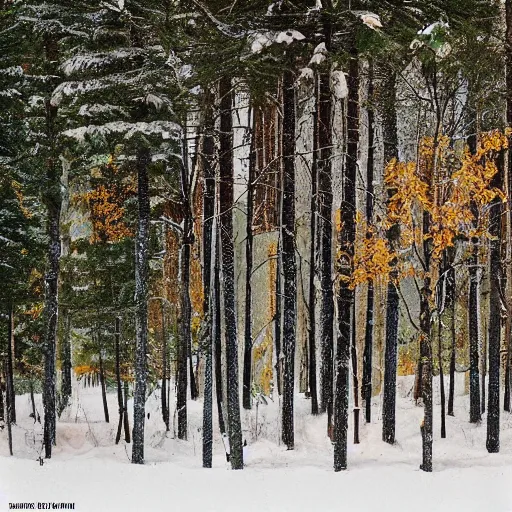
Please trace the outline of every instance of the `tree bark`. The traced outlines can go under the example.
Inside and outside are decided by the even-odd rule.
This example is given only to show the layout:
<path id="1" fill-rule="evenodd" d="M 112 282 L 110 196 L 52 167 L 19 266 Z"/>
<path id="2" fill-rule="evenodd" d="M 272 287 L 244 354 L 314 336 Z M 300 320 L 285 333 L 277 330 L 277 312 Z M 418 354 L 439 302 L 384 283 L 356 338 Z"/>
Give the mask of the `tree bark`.
<path id="1" fill-rule="evenodd" d="M 99 350 L 99 374 L 102 397 L 103 406 L 105 421 L 107 423 L 109 423 L 109 414 L 107 401 L 105 375 L 104 370 L 103 355 L 102 353 L 103 351 L 99 333 L 98 332 Z"/>
<path id="2" fill-rule="evenodd" d="M 221 244 L 220 235 L 220 227 L 217 222 L 216 233 L 215 253 L 214 274 L 214 280 L 213 309 L 212 315 L 213 321 L 213 333 L 215 373 L 215 382 L 219 427 L 220 433 L 225 435 L 226 431 L 224 409 L 223 374 L 222 367 L 222 341 L 221 318 L 221 292 L 220 273 L 221 257 L 220 248 Z"/>
<path id="3" fill-rule="evenodd" d="M 334 441 L 334 470 L 338 472 L 347 468 L 347 443 L 349 387 L 349 359 L 352 330 L 351 316 L 353 313 L 354 291 L 350 286 L 353 268 L 355 233 L 357 155 L 359 139 L 359 75 L 357 50 L 352 49 L 348 70 L 347 148 L 346 162 L 344 170 L 342 200 L 340 208 L 341 221 L 343 227 L 339 235 L 339 244 L 338 273 L 340 277 L 337 297 L 339 325 L 335 366 L 334 427 L 333 431 Z"/>
<path id="4" fill-rule="evenodd" d="M 238 355 L 237 336 L 237 316 L 235 302 L 234 249 L 233 234 L 233 207 L 234 203 L 233 160 L 233 135 L 232 116 L 233 98 L 230 78 L 223 78 L 220 82 L 220 155 L 219 159 L 220 171 L 220 214 L 222 265 L 222 270 L 224 285 L 224 303 L 226 347 L 227 378 L 230 385 L 227 389 L 228 409 L 228 430 L 230 445 L 230 460 L 232 469 L 243 469 L 243 456 L 241 422 L 240 417 Z"/>
<path id="5" fill-rule="evenodd" d="M 253 267 L 253 232 L 254 202 L 254 184 L 256 177 L 256 154 L 254 124 L 251 128 L 251 144 L 248 175 L 247 192 L 246 239 L 246 278 L 244 338 L 243 385 L 243 395 L 242 400 L 244 409 L 251 409 L 251 384 L 252 352 L 253 343 L 252 336 L 252 286 L 251 286 Z"/>
<path id="6" fill-rule="evenodd" d="M 162 327 L 161 326 L 162 336 L 162 376 L 161 395 L 162 417 L 164 423 L 166 427 L 166 432 L 170 432 L 170 405 L 167 399 L 168 373 L 167 375 L 168 363 L 168 347 L 167 340 L 166 317 L 165 304 L 162 299 L 161 305 Z"/>
<path id="7" fill-rule="evenodd" d="M 480 386 L 479 371 L 479 314 L 480 316 L 478 296 L 479 295 L 478 270 L 478 261 L 477 246 L 473 242 L 472 255 L 469 262 L 469 276 L 470 280 L 469 285 L 469 341 L 470 383 L 470 416 L 469 421 L 473 423 L 481 422 Z"/>
<path id="8" fill-rule="evenodd" d="M 363 369 L 362 398 L 365 403 L 365 418 L 367 423 L 371 423 L 372 380 L 373 359 L 372 361 L 373 342 L 374 306 L 374 285 L 373 280 L 368 280 L 366 311 L 365 339 L 363 359 Z M 373 224 L 374 198 L 374 188 L 373 184 L 374 176 L 374 121 L 373 98 L 373 63 L 370 59 L 369 65 L 368 104 L 368 153 L 366 183 L 366 219 L 369 226 Z"/>
<path id="9" fill-rule="evenodd" d="M 316 374 L 317 368 L 316 359 L 316 297 L 315 280 L 317 273 L 316 261 L 317 251 L 317 216 L 318 194 L 318 175 L 319 145 L 318 141 L 319 125 L 319 87 L 317 82 L 315 91 L 316 105 L 313 120 L 313 160 L 311 166 L 311 189 L 310 212 L 310 251 L 309 258 L 310 262 L 309 273 L 308 329 L 309 343 L 309 363 L 308 367 L 309 385 L 309 391 L 311 399 L 311 412 L 314 416 L 318 414 L 317 379 Z"/>
<path id="10" fill-rule="evenodd" d="M 205 112 L 204 133 L 201 156 L 204 175 L 203 227 L 203 275 L 205 327 L 205 341 L 204 345 L 205 363 L 204 397 L 203 408 L 203 467 L 212 468 L 213 440 L 213 372 L 212 349 L 215 336 L 215 328 L 214 315 L 215 307 L 212 293 L 219 296 L 220 290 L 214 286 L 212 291 L 212 263 L 216 258 L 212 257 L 213 251 L 213 233 L 215 209 L 215 194 L 216 190 L 215 177 L 215 167 L 214 156 L 215 152 L 214 127 L 212 104 L 212 94 L 207 90 L 205 101 Z"/>
<path id="11" fill-rule="evenodd" d="M 12 305 L 9 311 L 8 339 L 7 362 L 7 370 L 6 374 L 7 386 L 7 391 L 9 394 L 9 417 L 11 424 L 16 422 L 15 392 L 14 381 L 14 362 L 13 364 L 14 356 L 14 309 Z"/>
<path id="12" fill-rule="evenodd" d="M 321 249 L 319 270 L 321 291 L 320 318 L 320 335 L 322 352 L 320 410 L 322 412 L 326 411 L 328 416 L 328 433 L 332 428 L 333 400 L 333 358 L 334 336 L 334 301 L 333 278 L 332 245 L 333 230 L 332 217 L 333 198 L 332 185 L 332 104 L 328 73 L 321 73 L 319 77 L 319 148 L 318 171 L 319 186 L 318 190 Z"/>
<path id="13" fill-rule="evenodd" d="M 120 359 L 120 318 L 116 316 L 115 323 L 115 341 L 116 371 L 116 376 L 117 392 L 118 402 L 119 420 L 115 443 L 118 444 L 120 440 L 122 430 L 124 413 L 123 406 L 123 400 L 121 380 Z"/>
<path id="14" fill-rule="evenodd" d="M 151 161 L 150 151 L 146 148 L 140 148 L 137 153 L 138 201 L 138 230 L 136 239 L 135 292 L 136 318 L 136 339 L 135 372 L 134 411 L 133 419 L 134 423 L 133 430 L 132 463 L 144 464 L 144 437 L 147 370 L 148 309 L 149 245 L 150 211 L 150 200 L 148 167 Z"/>
<path id="15" fill-rule="evenodd" d="M 63 308 L 62 312 L 64 327 L 64 334 L 62 340 L 62 365 L 61 388 L 61 398 L 60 411 L 62 412 L 67 406 L 72 395 L 72 372 L 71 349 L 71 314 L 68 308 Z"/>
<path id="16" fill-rule="evenodd" d="M 384 363 L 382 440 L 393 445 L 395 441 L 396 409 L 396 385 L 397 363 L 399 307 L 399 295 L 395 285 L 398 275 L 396 268 L 397 261 L 391 261 L 392 269 L 388 280 L 386 310 L 385 349 Z M 388 66 L 382 65 L 380 72 L 384 77 L 379 86 L 379 92 L 378 105 L 382 119 L 384 150 L 384 159 L 385 165 L 398 156 L 398 143 L 396 109 L 396 75 Z M 399 226 L 393 226 L 388 232 L 387 237 L 390 245 L 393 249 L 399 236 Z M 391 196 L 394 192 L 390 190 L 387 195 Z"/>
<path id="17" fill-rule="evenodd" d="M 489 362 L 487 420 L 487 435 L 486 446 L 489 453 L 499 453 L 500 441 L 500 408 L 499 404 L 500 382 L 500 356 L 501 334 L 501 302 L 500 293 L 502 269 L 501 264 L 501 248 L 502 244 L 501 237 L 502 202 L 500 198 L 495 198 L 491 204 L 490 221 L 490 233 L 493 238 L 490 241 L 490 306 L 488 338 L 488 358 Z M 503 159 L 499 157 L 500 161 L 497 166 L 498 172 L 493 179 L 492 187 L 503 189 Z"/>
<path id="18" fill-rule="evenodd" d="M 291 71 L 286 70 L 283 75 L 283 190 L 281 231 L 284 299 L 283 304 L 283 354 L 284 358 L 283 373 L 282 440 L 289 450 L 294 449 L 294 388 L 295 366 L 297 292 L 296 277 L 295 238 L 295 110 L 294 77 Z"/>

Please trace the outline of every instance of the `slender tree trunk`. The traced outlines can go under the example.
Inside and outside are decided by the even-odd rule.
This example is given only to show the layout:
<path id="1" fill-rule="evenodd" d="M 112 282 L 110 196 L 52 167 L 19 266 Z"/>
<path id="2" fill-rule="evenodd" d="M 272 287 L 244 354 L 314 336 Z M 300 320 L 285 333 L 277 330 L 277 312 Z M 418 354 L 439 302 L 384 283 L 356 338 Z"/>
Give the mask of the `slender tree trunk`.
<path id="1" fill-rule="evenodd" d="M 256 154 L 254 124 L 251 128 L 251 145 L 248 176 L 247 193 L 246 240 L 246 273 L 245 308 L 244 354 L 243 383 L 243 406 L 246 410 L 251 408 L 251 379 L 252 357 L 252 348 L 253 344 L 252 337 L 252 288 L 251 284 L 252 280 L 253 264 L 253 228 L 252 228 L 254 212 L 254 184 L 256 177 Z"/>
<path id="2" fill-rule="evenodd" d="M 481 422 L 480 386 L 479 371 L 479 319 L 480 313 L 478 299 L 479 292 L 478 273 L 477 267 L 478 263 L 477 246 L 473 244 L 472 253 L 469 263 L 469 274 L 470 278 L 469 287 L 469 346 L 470 376 L 470 416 L 469 421 L 473 423 Z"/>
<path id="3" fill-rule="evenodd" d="M 398 276 L 396 268 L 397 262 L 393 260 L 387 288 L 386 317 L 385 344 L 382 419 L 383 417 L 382 440 L 392 445 L 395 441 L 396 409 L 396 385 L 397 363 L 399 307 L 399 297 L 395 282 Z M 386 165 L 398 156 L 398 143 L 396 109 L 396 74 L 384 64 L 380 71 L 385 77 L 380 85 L 379 96 L 379 107 L 383 125 L 384 159 Z M 394 248 L 399 237 L 399 226 L 395 225 L 388 232 L 388 239 L 390 246 Z M 395 191 L 389 190 L 388 195 L 392 195 Z"/>
<path id="4" fill-rule="evenodd" d="M 190 181 L 186 156 L 186 140 L 183 141 L 184 162 L 181 166 L 181 178 L 182 200 L 184 211 L 181 260 L 180 325 L 180 338 L 178 350 L 178 378 L 177 383 L 178 439 L 187 439 L 187 385 L 188 381 L 187 368 L 187 361 L 189 361 L 191 398 L 195 400 L 197 393 L 194 378 L 191 348 L 192 339 L 191 332 L 191 319 L 190 276 L 191 246 L 193 242 L 193 223 L 190 190 Z"/>
<path id="5" fill-rule="evenodd" d="M 121 380 L 120 359 L 120 318 L 116 316 L 115 323 L 115 345 L 116 367 L 116 376 L 117 392 L 118 402 L 119 420 L 115 443 L 118 444 L 120 440 L 122 430 L 124 413 L 123 406 L 123 400 Z"/>
<path id="6" fill-rule="evenodd" d="M 295 234 L 295 109 L 294 78 L 291 71 L 285 70 L 283 77 L 283 190 L 281 230 L 283 269 L 283 289 L 284 293 L 283 308 L 283 353 L 284 357 L 283 376 L 282 438 L 283 442 L 289 450 L 294 449 L 294 389 L 295 367 L 296 327 L 297 290 L 296 281 Z"/>
<path id="7" fill-rule="evenodd" d="M 9 312 L 8 340 L 7 361 L 7 370 L 6 374 L 7 382 L 7 390 L 9 394 L 9 400 L 10 422 L 16 424 L 16 418 L 15 396 L 14 377 L 14 365 L 13 361 L 14 357 L 14 309 L 11 305 Z"/>
<path id="8" fill-rule="evenodd" d="M 341 220 L 343 227 L 339 235 L 339 247 L 338 272 L 340 276 L 337 301 L 338 307 L 338 321 L 339 325 L 335 366 L 334 429 L 334 470 L 339 471 L 347 468 L 347 443 L 349 387 L 349 359 L 352 330 L 351 316 L 353 313 L 354 291 L 350 286 L 353 268 L 355 233 L 357 155 L 359 139 L 359 108 L 358 103 L 359 79 L 358 58 L 356 50 L 352 50 L 348 70 L 348 92 L 347 129 L 347 152 L 343 180 L 342 202 L 340 208 Z"/>
<path id="9" fill-rule="evenodd" d="M 282 352 L 281 348 L 282 332 L 282 300 L 283 296 L 282 283 L 282 278 L 281 237 L 279 236 L 277 255 L 276 281 L 275 288 L 276 308 L 274 322 L 274 339 L 276 359 L 275 369 L 276 373 L 277 389 L 278 395 L 282 395 L 282 357 L 281 359 Z M 278 218 L 282 217 L 281 211 Z M 282 204 L 280 208 L 282 211 Z"/>
<path id="10" fill-rule="evenodd" d="M 47 265 L 45 277 L 44 328 L 43 352 L 44 356 L 44 376 L 43 393 L 45 458 L 51 458 L 52 447 L 56 442 L 56 342 L 58 319 L 58 283 L 59 279 L 61 246 L 60 235 L 60 217 L 62 201 L 61 185 L 60 181 L 61 173 L 61 168 L 58 158 L 56 121 L 58 108 L 52 105 L 48 96 L 45 100 L 45 114 L 46 128 L 45 133 L 50 143 L 50 148 L 47 160 L 44 198 L 47 214 L 47 234 L 48 238 L 47 253 Z M 45 60 L 53 68 L 59 60 L 57 41 L 49 35 L 45 40 Z"/>
<path id="11" fill-rule="evenodd" d="M 37 419 L 37 415 L 36 411 L 34 395 L 34 383 L 32 377 L 30 380 L 30 396 L 32 411 L 32 415 L 34 419 L 34 423 L 36 423 Z M 4 406 L 0 403 L 0 408 Z"/>
<path id="12" fill-rule="evenodd" d="M 321 73 L 319 77 L 319 151 L 318 168 L 319 190 L 318 188 L 321 246 L 319 276 L 321 291 L 320 318 L 320 334 L 322 355 L 320 408 L 321 412 L 327 411 L 328 421 L 328 433 L 332 432 L 333 398 L 333 358 L 334 336 L 334 300 L 333 279 L 332 246 L 333 229 L 332 218 L 333 195 L 332 188 L 332 104 L 328 73 Z"/>
<path id="13" fill-rule="evenodd" d="M 203 266 L 204 312 L 206 318 L 204 351 L 205 357 L 205 369 L 203 415 L 203 467 L 212 468 L 213 440 L 213 371 L 212 350 L 215 332 L 214 312 L 215 308 L 213 294 L 220 295 L 220 290 L 212 286 L 212 263 L 215 259 L 213 255 L 213 233 L 215 209 L 215 194 L 216 190 L 215 177 L 215 167 L 214 156 L 215 152 L 214 127 L 212 105 L 213 99 L 211 93 L 206 91 L 205 108 L 204 136 L 202 146 L 202 165 L 204 172 L 203 229 Z"/>
<path id="14" fill-rule="evenodd" d="M 500 292 L 502 271 L 501 266 L 501 233 L 502 203 L 500 198 L 496 198 L 491 204 L 490 221 L 490 233 L 494 238 L 490 240 L 490 304 L 488 344 L 489 371 L 488 384 L 487 427 L 487 437 L 486 446 L 489 453 L 499 453 L 500 419 L 499 395 L 500 391 L 500 356 L 501 334 L 501 303 Z M 493 179 L 493 186 L 501 190 L 503 183 L 503 160 L 498 165 L 498 173 Z"/>
<path id="15" fill-rule="evenodd" d="M 224 401 L 222 364 L 222 342 L 221 319 L 221 294 L 220 271 L 221 258 L 220 247 L 221 243 L 220 236 L 220 227 L 217 223 L 216 234 L 214 271 L 213 302 L 213 311 L 212 315 L 213 319 L 213 333 L 215 373 L 215 380 L 216 396 L 218 413 L 219 429 L 223 436 L 226 432 L 225 419 L 223 407 Z"/>
<path id="16" fill-rule="evenodd" d="M 372 279 L 368 283 L 367 293 L 366 314 L 365 337 L 363 360 L 363 370 L 362 397 L 365 403 L 365 418 L 367 423 L 371 423 L 372 380 L 372 374 L 373 362 L 372 358 L 373 346 L 374 302 L 374 284 Z M 366 218 L 368 225 L 372 225 L 373 221 L 374 199 L 374 124 L 373 95 L 373 62 L 369 61 L 368 110 L 368 151 L 366 185 Z"/>
<path id="17" fill-rule="evenodd" d="M 222 259 L 222 271 L 224 283 L 224 309 L 225 319 L 227 378 L 230 385 L 227 389 L 228 409 L 228 429 L 230 445 L 230 459 L 232 469 L 243 469 L 243 458 L 242 435 L 240 415 L 237 331 L 237 316 L 235 302 L 234 250 L 233 233 L 233 207 L 234 203 L 233 160 L 233 133 L 232 118 L 233 96 L 230 79 L 222 78 L 220 84 L 220 155 L 219 159 L 220 173 L 220 216 Z"/>
<path id="18" fill-rule="evenodd" d="M 63 308 L 62 312 L 64 327 L 64 334 L 62 340 L 62 364 L 61 387 L 61 400 L 60 411 L 62 412 L 67 406 L 72 395 L 72 372 L 71 349 L 71 315 L 68 308 Z"/>
<path id="19" fill-rule="evenodd" d="M 164 300 L 161 303 L 162 329 L 162 376 L 161 395 L 162 417 L 164 423 L 166 427 L 166 432 L 170 432 L 170 406 L 167 399 L 167 395 L 168 377 L 167 373 L 168 365 L 168 348 L 167 341 L 166 318 L 166 314 Z"/>
<path id="20" fill-rule="evenodd" d="M 316 262 L 317 248 L 317 234 L 316 230 L 317 226 L 318 182 L 318 162 L 319 156 L 318 152 L 319 112 L 319 102 L 317 98 L 313 121 L 313 159 L 311 167 L 311 186 L 310 217 L 310 246 L 309 291 L 308 311 L 309 321 L 309 363 L 308 367 L 309 375 L 309 389 L 311 400 L 311 414 L 318 415 L 317 378 L 316 373 L 317 369 L 316 358 L 316 295 L 315 280 L 317 273 Z M 316 97 L 320 94 L 317 82 L 315 92 Z"/>
<path id="21" fill-rule="evenodd" d="M 360 414 L 359 399 L 359 389 L 358 366 L 356 339 L 356 313 L 355 294 L 352 312 L 351 329 L 351 347 L 352 369 L 353 381 L 354 411 L 353 409 L 354 417 L 354 444 L 360 444 L 359 435 Z"/>
<path id="22" fill-rule="evenodd" d="M 444 375 L 443 368 L 442 345 L 442 335 L 441 318 L 438 321 L 438 360 L 439 368 L 440 388 L 441 410 L 441 438 L 446 438 L 446 401 L 445 392 Z"/>
<path id="23" fill-rule="evenodd" d="M 132 458 L 132 463 L 144 464 L 144 437 L 147 370 L 148 309 L 149 239 L 150 217 L 150 203 L 148 167 L 151 161 L 149 149 L 141 148 L 137 153 L 138 197 L 138 229 L 136 241 L 135 292 L 136 316 L 136 344 L 135 369 L 134 416 Z"/>
<path id="24" fill-rule="evenodd" d="M 447 287 L 448 285 L 447 297 L 450 297 L 449 309 L 450 311 L 450 330 L 451 338 L 450 373 L 449 388 L 448 407 L 447 415 L 454 416 L 454 403 L 455 381 L 456 359 L 456 289 L 456 280 L 455 269 L 451 266 L 447 275 Z"/>
<path id="25" fill-rule="evenodd" d="M 105 421 L 107 423 L 109 423 L 109 414 L 107 401 L 106 390 L 106 386 L 104 368 L 103 357 L 102 353 L 103 351 L 100 340 L 99 347 L 99 375 L 101 388 L 103 405 Z M 99 338 L 99 333 L 98 336 Z"/>
<path id="26" fill-rule="evenodd" d="M 124 423 L 125 442 L 130 444 L 131 440 L 129 424 L 128 407 L 129 384 L 126 379 L 124 382 L 124 404 L 123 408 L 124 412 L 124 418 L 123 425 Z"/>
<path id="27" fill-rule="evenodd" d="M 7 389 L 6 396 L 6 412 L 5 417 L 6 415 L 7 422 L 8 442 L 9 452 L 12 457 L 13 454 L 12 430 L 12 425 L 11 420 L 12 414 L 11 407 L 12 409 L 11 400 L 12 396 Z M 8 364 L 6 360 L 4 362 L 4 372 L 7 377 L 8 371 L 7 366 Z"/>

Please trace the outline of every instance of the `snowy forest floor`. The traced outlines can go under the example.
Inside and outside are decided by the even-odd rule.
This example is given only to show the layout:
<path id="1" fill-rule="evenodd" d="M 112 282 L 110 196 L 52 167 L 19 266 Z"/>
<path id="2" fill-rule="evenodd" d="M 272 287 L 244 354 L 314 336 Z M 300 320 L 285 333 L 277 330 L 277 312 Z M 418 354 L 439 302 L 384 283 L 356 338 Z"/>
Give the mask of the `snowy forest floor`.
<path id="1" fill-rule="evenodd" d="M 104 422 L 100 387 L 84 388 L 83 383 L 75 384 L 73 404 L 62 414 L 57 426 L 57 446 L 52 459 L 40 466 L 37 460 L 41 452 L 42 426 L 28 417 L 31 410 L 29 395 L 17 396 L 17 425 L 13 426 L 14 457 L 8 457 L 7 428 L 0 432 L 0 511 L 7 510 L 9 502 L 75 502 L 77 511 L 92 512 L 180 510 L 197 511 L 336 511 L 447 511 L 512 512 L 512 414 L 501 413 L 501 453 L 489 455 L 485 449 L 486 428 L 485 415 L 480 425 L 468 424 L 468 397 L 461 394 L 463 381 L 457 382 L 454 417 L 447 417 L 447 439 L 440 439 L 439 395 L 435 397 L 434 473 L 426 474 L 419 470 L 421 455 L 420 423 L 424 412 L 412 399 L 413 377 L 403 377 L 398 379 L 396 444 L 392 447 L 381 441 L 381 398 L 374 397 L 372 424 L 361 423 L 361 443 L 354 446 L 352 424 L 349 425 L 349 470 L 334 474 L 332 447 L 326 436 L 326 416 L 312 417 L 309 413 L 310 401 L 297 394 L 295 418 L 296 449 L 288 452 L 279 440 L 279 404 L 260 405 L 256 424 L 256 410 L 241 412 L 247 444 L 244 471 L 229 471 L 216 421 L 213 470 L 201 468 L 201 443 L 202 403 L 189 401 L 189 441 L 180 441 L 169 431 L 166 435 L 160 412 L 160 390 L 155 390 L 148 400 L 147 406 L 145 466 L 130 465 L 131 446 L 122 441 L 116 446 L 114 442 L 118 418 L 116 393 L 108 393 L 110 424 Z M 42 417 L 41 395 L 36 397 L 36 406 Z"/>

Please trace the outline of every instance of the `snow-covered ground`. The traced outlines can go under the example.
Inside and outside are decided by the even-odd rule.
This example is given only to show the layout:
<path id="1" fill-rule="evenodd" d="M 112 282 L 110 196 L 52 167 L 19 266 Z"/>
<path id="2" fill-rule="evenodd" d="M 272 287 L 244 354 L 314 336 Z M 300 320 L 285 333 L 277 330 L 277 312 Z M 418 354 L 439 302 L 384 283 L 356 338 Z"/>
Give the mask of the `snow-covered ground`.
<path id="1" fill-rule="evenodd" d="M 257 425 L 255 411 L 243 412 L 244 436 L 248 443 L 245 470 L 231 471 L 225 459 L 224 450 L 216 427 L 213 469 L 201 468 L 201 402 L 189 402 L 189 441 L 178 441 L 172 432 L 166 434 L 161 417 L 158 389 L 147 399 L 150 418 L 146 423 L 146 466 L 130 465 L 131 446 L 122 442 L 116 446 L 114 440 L 117 427 L 117 402 L 115 394 L 109 394 L 110 424 L 104 423 L 100 389 L 77 386 L 72 407 L 62 415 L 57 428 L 57 444 L 53 457 L 42 466 L 36 460 L 41 452 L 42 427 L 29 418 L 30 406 L 28 395 L 17 397 L 18 425 L 13 427 L 15 457 L 8 457 L 6 428 L 0 434 L 0 511 L 7 510 L 10 503 L 67 502 L 76 502 L 76 511 L 93 512 L 183 510 L 192 511 L 340 511 L 447 511 L 512 512 L 512 414 L 502 413 L 501 453 L 489 455 L 485 448 L 486 423 L 471 426 L 468 422 L 468 396 L 456 395 L 455 417 L 447 417 L 447 440 L 439 437 L 439 403 L 435 408 L 434 472 L 430 475 L 420 471 L 421 443 L 419 426 L 423 409 L 415 405 L 411 397 L 412 378 L 399 378 L 397 408 L 397 443 L 392 447 L 381 441 L 381 405 L 379 397 L 374 400 L 372 425 L 361 424 L 361 444 L 349 444 L 349 470 L 335 474 L 332 469 L 332 447 L 325 435 L 325 416 L 313 417 L 308 413 L 310 402 L 298 394 L 296 406 L 296 449 L 288 452 L 279 441 L 278 403 L 259 406 Z M 41 399 L 38 395 L 36 402 L 38 410 L 42 412 Z"/>

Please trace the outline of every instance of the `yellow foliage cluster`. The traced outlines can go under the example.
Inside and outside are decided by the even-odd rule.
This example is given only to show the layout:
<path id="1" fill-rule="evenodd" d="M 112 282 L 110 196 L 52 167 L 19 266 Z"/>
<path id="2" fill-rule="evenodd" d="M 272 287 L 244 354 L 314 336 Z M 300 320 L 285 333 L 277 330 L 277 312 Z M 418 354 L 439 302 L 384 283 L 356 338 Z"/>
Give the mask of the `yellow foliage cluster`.
<path id="1" fill-rule="evenodd" d="M 128 227 L 124 221 L 125 210 L 124 205 L 125 200 L 136 192 L 133 185 L 119 182 L 105 184 L 100 184 L 83 196 L 89 208 L 93 227 L 93 234 L 91 239 L 91 243 L 102 242 L 118 242 L 127 237 L 133 236 L 132 230 Z M 119 172 L 111 155 L 107 167 L 114 177 Z M 101 170 L 97 170 L 96 177 L 102 177 Z"/>
<path id="2" fill-rule="evenodd" d="M 494 130 L 480 135 L 475 155 L 465 146 L 461 156 L 457 156 L 455 150 L 451 148 L 447 137 L 440 137 L 435 144 L 433 137 L 426 137 L 420 142 L 418 165 L 414 162 L 400 162 L 394 159 L 386 167 L 385 182 L 392 195 L 388 203 L 387 229 L 394 224 L 400 224 L 401 244 L 403 248 L 423 240 L 431 239 L 432 247 L 432 258 L 439 259 L 446 248 L 454 245 L 455 239 L 459 236 L 478 236 L 487 235 L 485 207 L 497 197 L 504 199 L 503 192 L 491 186 L 492 179 L 498 171 L 496 160 L 498 153 L 508 148 L 507 131 Z M 420 229 L 414 226 L 414 208 L 430 214 L 430 230 L 423 234 Z M 474 213 L 475 207 L 479 213 L 477 219 Z"/>
<path id="3" fill-rule="evenodd" d="M 380 276 L 387 276 L 392 269 L 391 264 L 396 257 L 396 255 L 391 249 L 388 242 L 385 237 L 379 235 L 374 227 L 368 226 L 364 221 L 361 228 L 368 235 L 355 247 L 354 264 L 354 270 L 352 274 L 350 286 L 352 289 L 361 284 L 371 281 Z"/>

